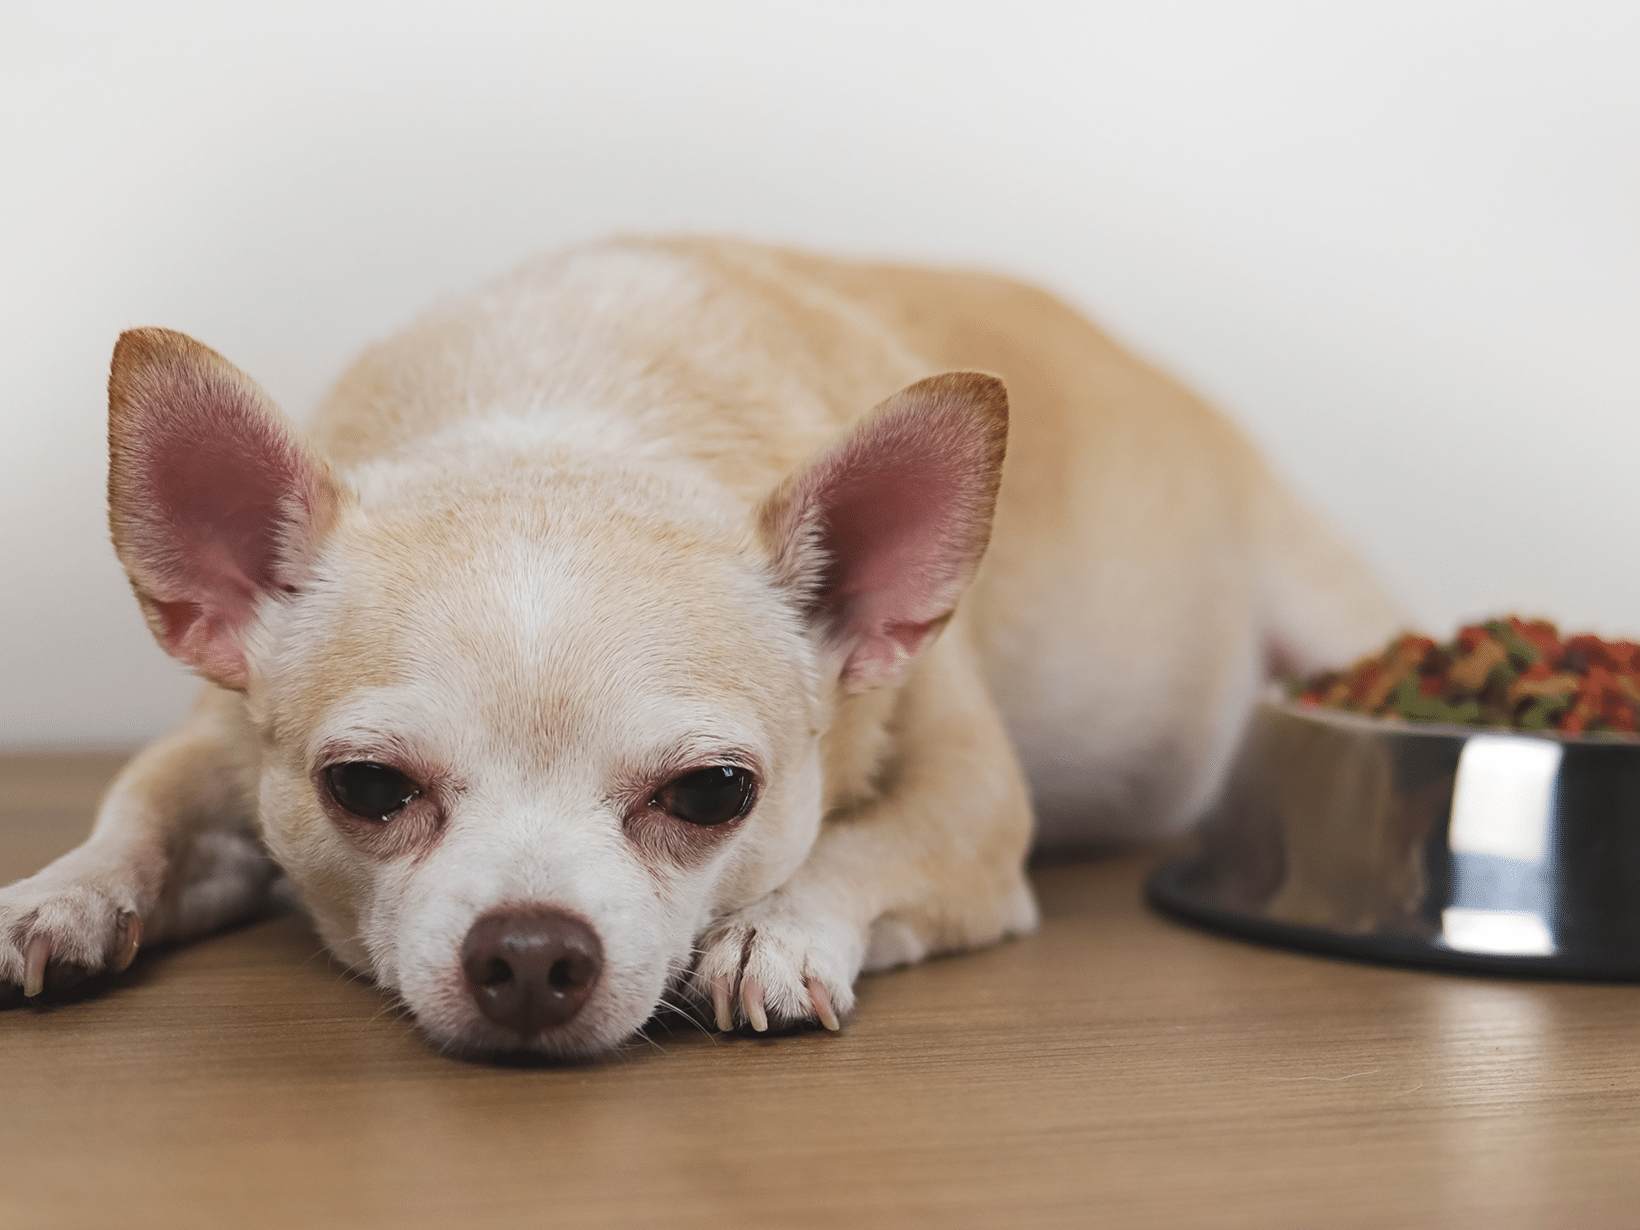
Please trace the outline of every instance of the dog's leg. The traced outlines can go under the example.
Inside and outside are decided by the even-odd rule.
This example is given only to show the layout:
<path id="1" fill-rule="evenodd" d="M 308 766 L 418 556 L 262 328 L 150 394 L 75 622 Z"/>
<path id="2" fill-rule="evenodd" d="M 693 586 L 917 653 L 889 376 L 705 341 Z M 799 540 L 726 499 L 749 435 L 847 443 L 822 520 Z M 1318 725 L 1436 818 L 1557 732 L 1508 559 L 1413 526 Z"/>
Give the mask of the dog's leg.
<path id="1" fill-rule="evenodd" d="M 833 1029 L 854 1003 L 853 983 L 860 970 L 910 963 L 936 952 L 973 947 L 1034 929 L 1038 914 L 1023 868 L 1032 823 L 1027 788 L 969 649 L 950 634 L 930 650 L 924 667 L 900 694 L 893 719 L 900 751 L 885 772 L 886 787 L 876 798 L 828 819 L 809 857 L 787 883 L 762 900 L 722 920 L 701 939 L 691 990 L 702 1003 L 712 1003 L 719 1028 L 815 1020 Z"/>
<path id="2" fill-rule="evenodd" d="M 712 1003 L 720 1026 L 815 1019 L 832 1028 L 853 1003 L 853 980 L 869 959 L 878 966 L 918 959 L 927 952 L 982 943 L 1034 925 L 1035 907 L 1021 870 L 1030 830 L 1030 810 L 1024 781 L 963 629 L 953 624 L 939 640 L 987 542 L 1006 438 L 1006 395 L 999 380 L 980 373 L 951 373 L 915 383 L 880 405 L 842 442 L 793 474 L 763 505 L 759 523 L 776 573 L 790 585 L 823 645 L 841 696 L 827 739 L 852 741 L 875 720 L 894 748 L 860 803 L 828 817 L 807 859 L 783 886 L 709 930 L 700 943 L 691 989 Z"/>
<path id="3" fill-rule="evenodd" d="M 0 1005 L 64 989 L 88 975 L 127 968 L 141 944 L 193 938 L 264 907 L 278 871 L 258 841 L 256 819 L 256 741 L 237 694 L 209 686 L 182 724 L 134 758 L 120 773 L 101 804 L 92 833 L 86 842 L 33 876 L 0 890 Z"/>
<path id="4" fill-rule="evenodd" d="M 257 838 L 257 742 L 239 695 L 253 676 L 250 647 L 260 611 L 296 592 L 345 496 L 323 462 L 302 444 L 262 390 L 220 356 L 183 335 L 151 329 L 124 333 L 116 347 L 110 378 L 110 522 L 114 543 L 150 625 L 161 646 L 213 682 L 181 726 L 136 757 L 110 787 L 89 840 L 32 877 L 0 890 L 0 1001 L 34 997 L 93 973 L 128 966 L 141 943 L 195 936 L 258 909 L 278 873 Z"/>

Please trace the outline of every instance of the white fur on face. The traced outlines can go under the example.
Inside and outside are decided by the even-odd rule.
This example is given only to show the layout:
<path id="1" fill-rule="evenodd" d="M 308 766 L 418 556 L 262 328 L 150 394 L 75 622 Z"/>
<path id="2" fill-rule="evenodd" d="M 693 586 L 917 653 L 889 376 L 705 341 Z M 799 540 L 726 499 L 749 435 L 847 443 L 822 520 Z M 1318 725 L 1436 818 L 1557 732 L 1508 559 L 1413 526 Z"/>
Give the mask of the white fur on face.
<path id="1" fill-rule="evenodd" d="M 401 994 L 435 1041 L 460 1049 L 517 1049 L 521 1043 L 481 1015 L 462 978 L 460 947 L 476 919 L 500 906 L 547 905 L 586 919 L 602 942 L 605 965 L 590 1000 L 573 1021 L 528 1043 L 552 1054 L 587 1054 L 618 1043 L 639 1029 L 692 958 L 693 939 L 713 920 L 772 891 L 802 862 L 818 829 L 821 801 L 815 649 L 733 518 L 706 516 L 684 496 L 645 511 L 619 478 L 583 473 L 524 477 L 428 499 L 440 476 L 425 479 L 412 514 L 368 505 L 336 534 L 308 592 L 267 620 L 259 644 L 269 664 L 251 702 L 272 749 L 264 774 L 263 819 L 270 847 L 297 882 L 332 949 Z M 730 762 L 754 771 L 760 790 L 753 809 L 721 830 L 696 828 L 647 807 L 657 787 L 684 772 Z M 338 817 L 321 795 L 324 766 L 356 759 L 393 765 L 424 787 L 424 797 L 382 823 Z"/>

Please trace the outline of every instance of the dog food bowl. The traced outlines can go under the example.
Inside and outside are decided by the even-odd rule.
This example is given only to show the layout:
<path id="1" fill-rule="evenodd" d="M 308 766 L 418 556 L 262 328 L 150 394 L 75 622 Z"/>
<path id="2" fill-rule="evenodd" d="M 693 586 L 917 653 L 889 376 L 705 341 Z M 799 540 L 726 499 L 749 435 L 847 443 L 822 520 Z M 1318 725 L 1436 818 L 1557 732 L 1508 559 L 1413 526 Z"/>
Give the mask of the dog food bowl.
<path id="1" fill-rule="evenodd" d="M 1221 800 L 1203 823 L 1192 852 L 1156 868 L 1146 886 L 1152 905 L 1205 928 L 1275 944 L 1378 961 L 1503 975 L 1595 979 L 1640 979 L 1640 743 L 1608 737 L 1521 733 L 1485 728 L 1405 723 L 1272 702 L 1256 710 Z"/>

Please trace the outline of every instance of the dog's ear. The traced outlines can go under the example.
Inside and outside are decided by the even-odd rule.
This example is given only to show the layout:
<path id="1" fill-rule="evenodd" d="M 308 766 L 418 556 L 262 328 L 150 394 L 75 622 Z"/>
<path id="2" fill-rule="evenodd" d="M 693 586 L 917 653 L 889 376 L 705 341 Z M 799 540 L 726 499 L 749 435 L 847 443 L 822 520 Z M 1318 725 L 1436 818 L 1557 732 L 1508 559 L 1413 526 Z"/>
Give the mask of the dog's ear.
<path id="1" fill-rule="evenodd" d="M 1008 400 L 1001 380 L 983 373 L 955 372 L 920 380 L 883 402 L 845 439 L 788 478 L 761 507 L 760 529 L 781 581 L 801 593 L 804 606 L 838 656 L 842 682 L 852 692 L 899 680 L 914 657 L 949 618 L 988 543 L 1006 441 Z"/>
<path id="2" fill-rule="evenodd" d="M 158 328 L 124 332 L 115 347 L 109 384 L 110 522 L 114 544 L 157 640 L 170 653 L 219 685 L 243 690 L 249 678 L 245 641 L 257 603 L 268 595 L 294 592 L 338 513 L 343 493 L 324 462 L 300 443 L 286 419 L 256 384 L 215 352 L 182 334 Z"/>

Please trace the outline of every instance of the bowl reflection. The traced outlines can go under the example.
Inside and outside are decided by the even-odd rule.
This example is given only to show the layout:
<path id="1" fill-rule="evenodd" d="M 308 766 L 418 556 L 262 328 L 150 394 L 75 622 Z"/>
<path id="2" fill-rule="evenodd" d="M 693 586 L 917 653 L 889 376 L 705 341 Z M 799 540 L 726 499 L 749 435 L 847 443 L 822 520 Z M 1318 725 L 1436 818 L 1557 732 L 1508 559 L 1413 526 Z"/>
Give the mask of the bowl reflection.
<path id="1" fill-rule="evenodd" d="M 1159 867 L 1146 885 L 1152 904 L 1202 926 L 1268 942 L 1377 960 L 1513 975 L 1640 979 L 1640 741 L 1386 721 L 1270 702 L 1255 713 L 1221 799 L 1202 824 L 1194 851 Z"/>

